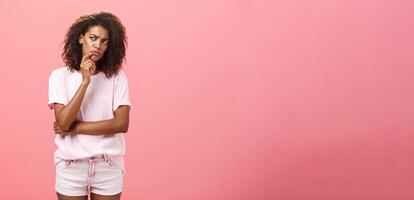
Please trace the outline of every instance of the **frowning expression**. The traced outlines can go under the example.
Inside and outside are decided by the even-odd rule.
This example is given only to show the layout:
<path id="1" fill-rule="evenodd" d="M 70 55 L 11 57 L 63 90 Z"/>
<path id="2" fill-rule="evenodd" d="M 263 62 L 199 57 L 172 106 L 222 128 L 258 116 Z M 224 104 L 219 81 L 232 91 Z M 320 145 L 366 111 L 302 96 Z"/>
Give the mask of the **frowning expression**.
<path id="1" fill-rule="evenodd" d="M 109 45 L 109 34 L 107 30 L 101 26 L 96 25 L 89 28 L 87 32 L 79 37 L 79 43 L 82 44 L 82 54 L 85 55 L 91 53 L 92 53 L 91 59 L 95 62 L 97 62 L 103 56 L 107 49 Z"/>

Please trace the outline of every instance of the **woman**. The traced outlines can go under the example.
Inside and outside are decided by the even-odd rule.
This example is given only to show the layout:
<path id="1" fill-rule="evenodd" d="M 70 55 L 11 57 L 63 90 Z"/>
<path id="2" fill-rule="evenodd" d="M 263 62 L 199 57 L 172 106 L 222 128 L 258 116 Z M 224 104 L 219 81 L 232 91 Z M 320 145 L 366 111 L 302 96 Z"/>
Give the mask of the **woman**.
<path id="1" fill-rule="evenodd" d="M 82 199 L 87 200 L 90 193 L 92 200 L 106 199 L 104 200 L 120 199 L 123 186 L 125 143 L 123 133 L 127 133 L 129 121 L 129 112 L 131 104 L 129 98 L 127 77 L 121 68 L 125 56 L 126 40 L 125 29 L 118 18 L 111 13 L 101 12 L 82 16 L 75 21 L 66 33 L 64 49 L 62 56 L 65 62 L 66 66 L 54 70 L 49 77 L 49 100 L 48 104 L 55 114 L 54 130 L 56 134 L 55 141 L 57 148 L 54 154 L 56 169 L 55 189 L 59 200 L 74 199 Z"/>

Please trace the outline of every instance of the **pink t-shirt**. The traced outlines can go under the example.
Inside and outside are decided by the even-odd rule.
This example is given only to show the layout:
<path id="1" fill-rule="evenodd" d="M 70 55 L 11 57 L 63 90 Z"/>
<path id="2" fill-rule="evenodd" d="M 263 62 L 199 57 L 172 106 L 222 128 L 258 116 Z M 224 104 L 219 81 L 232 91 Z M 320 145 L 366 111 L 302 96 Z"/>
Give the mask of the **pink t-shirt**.
<path id="1" fill-rule="evenodd" d="M 78 114 L 77 119 L 83 121 L 97 121 L 111 119 L 114 117 L 114 111 L 121 105 L 126 105 L 131 106 L 128 89 L 128 84 L 127 77 L 121 69 L 118 74 L 108 79 L 103 72 L 91 76 L 91 80 L 87 89 Z M 58 158 L 65 159 L 79 159 L 86 158 L 101 154 L 116 155 L 125 155 L 125 142 L 123 133 L 121 133 L 106 135 L 96 135 L 74 134 L 63 136 L 56 134 L 55 141 L 57 148 L 54 155 Z M 48 104 L 51 110 L 54 103 L 58 103 L 66 105 L 74 95 L 78 89 L 82 81 L 82 77 L 81 73 L 75 70 L 71 72 L 68 67 L 61 67 L 53 71 L 49 78 L 49 99 Z"/>

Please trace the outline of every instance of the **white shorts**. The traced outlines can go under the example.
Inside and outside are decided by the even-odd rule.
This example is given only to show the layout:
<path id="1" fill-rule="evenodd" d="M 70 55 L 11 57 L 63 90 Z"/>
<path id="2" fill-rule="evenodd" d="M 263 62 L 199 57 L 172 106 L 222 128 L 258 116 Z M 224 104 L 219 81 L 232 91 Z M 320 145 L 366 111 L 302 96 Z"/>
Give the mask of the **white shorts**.
<path id="1" fill-rule="evenodd" d="M 89 194 L 89 192 L 100 195 L 114 195 L 123 191 L 123 177 L 125 172 L 124 163 L 124 156 L 119 156 L 101 155 L 89 158 L 74 160 L 63 160 L 55 157 L 56 172 L 55 189 L 58 193 L 68 196 L 85 196 Z"/>

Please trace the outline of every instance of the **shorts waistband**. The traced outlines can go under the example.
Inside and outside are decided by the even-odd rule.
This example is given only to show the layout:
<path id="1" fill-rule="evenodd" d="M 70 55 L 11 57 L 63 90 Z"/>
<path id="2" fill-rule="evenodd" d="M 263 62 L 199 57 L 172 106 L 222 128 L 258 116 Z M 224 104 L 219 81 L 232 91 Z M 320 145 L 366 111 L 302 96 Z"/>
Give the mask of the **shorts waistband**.
<path id="1" fill-rule="evenodd" d="M 71 161 L 69 162 L 78 161 L 88 161 L 92 160 L 101 161 L 107 161 L 111 159 L 112 158 L 124 157 L 124 155 L 114 155 L 104 154 L 100 154 L 98 155 L 97 155 L 90 157 L 75 159 L 66 159 L 60 158 L 55 155 L 54 158 L 54 160 L 55 164 L 63 160 L 66 161 Z"/>

